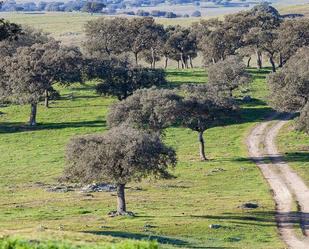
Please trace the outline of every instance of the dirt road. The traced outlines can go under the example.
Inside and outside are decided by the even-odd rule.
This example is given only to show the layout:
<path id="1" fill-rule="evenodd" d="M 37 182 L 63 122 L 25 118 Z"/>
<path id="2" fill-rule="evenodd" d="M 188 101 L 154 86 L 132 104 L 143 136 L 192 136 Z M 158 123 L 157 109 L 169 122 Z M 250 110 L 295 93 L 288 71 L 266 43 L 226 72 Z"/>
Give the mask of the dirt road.
<path id="1" fill-rule="evenodd" d="M 252 130 L 247 139 L 247 144 L 250 156 L 260 169 L 268 183 L 274 194 L 274 198 L 276 203 L 277 212 L 276 219 L 281 236 L 290 249 L 309 249 L 309 190 L 303 181 L 283 160 L 276 147 L 275 140 L 278 133 L 282 127 L 291 117 L 291 115 L 284 115 L 274 114 L 272 117 L 265 121 L 260 123 Z M 304 236 L 298 235 L 295 233 L 297 229 L 301 229 Z"/>

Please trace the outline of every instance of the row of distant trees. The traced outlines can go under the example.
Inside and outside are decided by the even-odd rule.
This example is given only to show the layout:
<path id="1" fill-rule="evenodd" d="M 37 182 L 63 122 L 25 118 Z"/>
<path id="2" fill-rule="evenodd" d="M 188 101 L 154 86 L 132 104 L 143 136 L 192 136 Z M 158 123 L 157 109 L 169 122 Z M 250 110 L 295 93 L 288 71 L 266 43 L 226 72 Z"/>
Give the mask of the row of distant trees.
<path id="1" fill-rule="evenodd" d="M 113 19 L 104 18 L 95 20 L 88 23 L 86 27 L 86 33 L 87 41 L 85 45 L 89 53 L 100 53 L 109 56 L 129 53 L 133 53 L 137 64 L 140 57 L 151 65 L 151 67 L 155 67 L 156 62 L 164 59 L 167 67 L 168 60 L 172 60 L 177 61 L 178 65 L 182 67 L 188 67 L 192 66 L 192 60 L 197 57 L 198 53 L 202 55 L 206 64 L 213 63 L 223 60 L 230 55 L 239 55 L 247 58 L 247 65 L 250 66 L 251 59 L 256 57 L 258 69 L 263 67 L 263 57 L 268 58 L 274 72 L 277 67 L 282 67 L 290 57 L 298 48 L 308 45 L 309 28 L 307 19 L 300 18 L 292 19 L 286 19 L 281 16 L 276 9 L 266 4 L 261 4 L 248 11 L 241 12 L 237 14 L 227 16 L 222 20 L 215 19 L 205 20 L 195 23 L 190 27 L 173 26 L 163 27 L 163 25 L 158 24 L 151 18 L 135 18 L 128 20 L 120 17 Z"/>
<path id="2" fill-rule="evenodd" d="M 135 11 L 131 10 L 126 12 L 126 6 L 123 4 L 116 4 L 114 3 L 108 4 L 98 1 L 93 1 L 77 0 L 79 1 L 57 2 L 38 2 L 40 3 L 30 2 L 18 3 L 10 1 L 2 4 L 2 7 L 0 7 L 0 11 L 20 11 L 27 12 L 31 11 L 64 12 L 71 12 L 76 11 L 92 13 L 99 13 L 108 15 L 121 14 L 132 16 L 137 16 L 146 17 L 144 16 L 155 17 L 173 18 L 182 17 L 190 17 L 190 15 L 193 17 L 201 17 L 201 12 L 197 10 L 189 14 L 180 15 L 175 13 L 171 11 L 167 11 L 157 10 L 148 11 L 141 9 Z"/>
<path id="3" fill-rule="evenodd" d="M 64 12 L 79 11 L 85 11 L 87 5 L 95 5 L 94 12 L 110 11 L 123 10 L 127 8 L 134 7 L 156 6 L 167 2 L 164 0 L 133 0 L 129 1 L 123 0 L 73 0 L 63 2 L 61 1 L 52 1 L 44 2 L 46 1 L 34 2 L 32 1 L 19 3 L 14 0 L 10 0 L 8 1 L 3 1 L 3 5 L 0 9 L 2 11 L 60 11 Z M 201 1 L 197 0 L 170 0 L 166 3 L 173 4 L 185 4 L 192 3 L 199 7 Z M 230 5 L 231 0 L 217 0 L 208 2 L 213 2 L 218 5 L 222 5 L 225 6 Z M 103 10 L 106 6 L 107 9 Z"/>
<path id="4" fill-rule="evenodd" d="M 42 11 L 65 12 L 70 12 L 77 11 L 93 13 L 112 14 L 121 13 L 129 15 L 146 16 L 161 17 L 172 18 L 181 17 L 181 15 L 177 15 L 171 11 L 165 11 L 155 10 L 150 12 L 142 10 L 135 11 L 126 11 L 126 9 L 132 7 L 136 7 L 155 6 L 159 4 L 164 3 L 164 1 L 158 0 L 152 2 L 139 0 L 137 1 L 130 1 L 128 2 L 119 0 L 117 1 L 91 0 L 84 0 L 64 1 L 66 2 L 58 1 L 24 2 L 17 2 L 12 0 L 10 1 L 3 1 L 0 5 L 0 11 L 21 11 L 25 12 Z M 200 16 L 200 12 L 198 11 L 192 13 L 192 16 Z M 186 17 L 190 15 L 186 15 Z"/>
<path id="5" fill-rule="evenodd" d="M 100 1 L 93 1 L 79 0 L 74 1 L 63 2 L 57 1 L 52 1 L 44 2 L 44 1 L 36 3 L 34 2 L 26 2 L 18 3 L 14 1 L 7 1 L 3 2 L 0 6 L 0 11 L 49 11 L 58 12 L 56 11 L 64 12 L 68 12 L 77 11 L 93 13 L 102 13 L 104 9 L 106 12 L 109 9 L 105 9 L 107 5 Z M 109 10 L 110 9 L 114 9 L 120 6 L 110 6 Z"/>

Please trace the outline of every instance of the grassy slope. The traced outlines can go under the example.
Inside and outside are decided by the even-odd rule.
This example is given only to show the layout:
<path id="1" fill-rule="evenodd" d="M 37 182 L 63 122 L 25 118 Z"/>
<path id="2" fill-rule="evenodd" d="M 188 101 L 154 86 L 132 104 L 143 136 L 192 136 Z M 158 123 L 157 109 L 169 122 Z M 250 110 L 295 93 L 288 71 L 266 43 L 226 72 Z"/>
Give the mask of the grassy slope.
<path id="1" fill-rule="evenodd" d="M 278 237 L 273 215 L 274 205 L 268 187 L 255 165 L 248 160 L 244 139 L 249 129 L 269 111 L 262 98 L 265 94 L 265 73 L 258 73 L 252 69 L 255 79 L 251 94 L 260 99 L 242 107 L 243 118 L 239 123 L 211 129 L 206 132 L 207 154 L 211 160 L 207 163 L 198 161 L 198 146 L 196 133 L 180 128 L 172 128 L 167 131 L 166 142 L 178 150 L 179 163 L 174 173 L 176 179 L 165 181 L 155 181 L 146 180 L 141 183 L 130 184 L 127 193 L 128 208 L 138 215 L 134 218 L 110 218 L 105 215 L 115 207 L 115 195 L 108 193 L 95 193 L 90 196 L 76 192 L 60 193 L 46 192 L 37 182 L 56 184 L 56 179 L 62 172 L 64 165 L 64 148 L 71 136 L 104 131 L 107 108 L 115 100 L 111 98 L 103 98 L 96 95 L 93 90 L 93 84 L 89 83 L 85 86 L 76 86 L 61 90 L 62 100 L 52 103 L 50 110 L 40 106 L 38 112 L 38 128 L 32 131 L 20 127 L 28 118 L 29 106 L 10 106 L 1 108 L 0 125 L 0 153 L 1 157 L 0 194 L 0 234 L 18 234 L 29 238 L 60 239 L 101 243 L 116 241 L 124 238 L 141 239 L 153 238 L 171 247 L 262 248 L 284 248 Z M 187 70 L 181 71 L 169 70 L 168 75 L 169 81 L 174 84 L 190 82 L 206 82 L 206 77 L 202 70 Z M 251 211 L 242 210 L 239 206 L 248 201 L 260 202 L 261 208 Z M 224 227 L 218 229 L 210 229 L 209 224 L 220 224 Z M 216 171 L 219 167 L 226 171 Z M 69 98 L 73 92 L 74 100 Z"/>
<path id="2" fill-rule="evenodd" d="M 292 121 L 282 129 L 280 133 L 277 141 L 279 146 L 279 150 L 283 153 L 285 158 L 289 163 L 289 164 L 305 181 L 309 186 L 309 177 L 308 173 L 309 163 L 309 136 L 301 132 L 293 130 L 293 121 Z"/>

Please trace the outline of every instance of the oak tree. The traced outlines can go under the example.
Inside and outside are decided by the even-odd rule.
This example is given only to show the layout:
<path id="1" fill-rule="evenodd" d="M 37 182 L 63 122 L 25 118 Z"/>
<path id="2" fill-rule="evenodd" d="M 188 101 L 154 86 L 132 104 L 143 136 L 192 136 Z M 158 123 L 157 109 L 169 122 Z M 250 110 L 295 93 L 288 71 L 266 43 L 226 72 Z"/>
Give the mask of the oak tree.
<path id="1" fill-rule="evenodd" d="M 181 98 L 177 93 L 171 90 L 163 89 L 152 88 L 148 89 L 141 89 L 136 91 L 126 99 L 111 106 L 108 116 L 107 122 L 110 127 L 114 127 L 120 125 L 121 123 L 125 123 L 135 128 L 148 130 L 161 133 L 161 131 L 174 123 L 178 117 L 179 113 L 179 105 Z"/>
<path id="2" fill-rule="evenodd" d="M 66 155 L 68 165 L 64 172 L 64 179 L 68 181 L 75 181 L 84 183 L 105 182 L 116 185 L 117 189 L 117 210 L 113 215 L 124 215 L 128 214 L 126 206 L 125 195 L 125 188 L 127 184 L 133 181 L 139 181 L 148 176 L 163 178 L 169 175 L 168 170 L 169 166 L 174 167 L 176 164 L 176 155 L 174 150 L 162 143 L 159 136 L 154 134 L 135 129 L 131 127 L 122 125 L 111 129 L 102 135 L 91 135 L 73 138 L 67 146 Z"/>
<path id="3" fill-rule="evenodd" d="M 166 84 L 165 75 L 164 70 L 160 69 L 152 69 L 137 67 L 133 67 L 129 66 L 116 66 L 111 68 L 107 71 L 102 83 L 99 83 L 96 87 L 97 92 L 102 95 L 115 96 L 120 100 L 122 100 L 126 98 L 130 95 L 136 90 L 142 88 L 148 88 L 154 86 L 161 86 Z"/>
<path id="4" fill-rule="evenodd" d="M 230 56 L 223 60 L 218 62 L 208 67 L 208 79 L 209 83 L 217 86 L 224 91 L 228 91 L 230 97 L 234 96 L 233 95 L 233 91 L 245 84 L 250 83 L 251 79 L 250 75 L 246 71 L 246 66 L 243 62 L 241 57 L 235 56 Z"/>
<path id="5" fill-rule="evenodd" d="M 181 124 L 185 127 L 197 132 L 200 145 L 200 159 L 203 161 L 207 160 L 205 152 L 205 144 L 203 135 L 206 130 L 215 126 L 222 125 L 228 119 L 232 117 L 235 113 L 236 107 L 232 99 L 223 92 L 217 87 L 213 85 L 205 85 L 190 85 L 184 86 L 185 98 L 181 104 Z"/>
<path id="6" fill-rule="evenodd" d="M 60 82 L 64 84 L 70 82 L 74 82 L 81 79 L 80 66 L 77 62 L 81 59 L 81 54 L 77 48 L 60 46 L 59 42 L 51 42 L 43 44 L 35 44 L 30 47 L 24 47 L 18 48 L 16 53 L 12 56 L 6 56 L 0 63 L 0 71 L 1 75 L 0 80 L 0 95 L 3 99 L 22 104 L 31 104 L 31 111 L 29 124 L 32 126 L 36 125 L 37 104 L 44 94 L 50 90 L 54 82 Z"/>
<path id="7" fill-rule="evenodd" d="M 301 113 L 299 120 L 300 127 L 304 130 L 309 131 L 308 124 L 308 114 L 309 92 L 309 48 L 307 47 L 302 48 L 293 56 L 288 61 L 279 71 L 268 76 L 268 83 L 271 91 L 270 96 L 270 101 L 273 107 L 280 111 L 297 112 Z"/>

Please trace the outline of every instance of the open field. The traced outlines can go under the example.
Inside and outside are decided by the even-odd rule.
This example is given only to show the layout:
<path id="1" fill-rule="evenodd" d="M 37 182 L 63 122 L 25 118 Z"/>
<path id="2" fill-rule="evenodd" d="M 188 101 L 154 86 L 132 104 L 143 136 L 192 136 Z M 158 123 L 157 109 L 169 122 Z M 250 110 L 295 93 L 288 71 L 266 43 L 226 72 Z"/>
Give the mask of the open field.
<path id="1" fill-rule="evenodd" d="M 279 237 L 274 219 L 274 205 L 271 194 L 260 172 L 248 158 L 244 140 L 250 129 L 272 110 L 264 103 L 266 94 L 265 77 L 269 70 L 258 71 L 251 69 L 255 79 L 249 93 L 257 99 L 250 103 L 242 106 L 240 121 L 208 130 L 205 134 L 207 146 L 206 150 L 210 161 L 201 163 L 198 159 L 198 146 L 197 135 L 189 130 L 176 127 L 168 129 L 165 140 L 177 150 L 179 162 L 174 172 L 176 179 L 155 181 L 147 179 L 141 183 L 129 184 L 127 192 L 128 209 L 134 211 L 137 216 L 133 218 L 119 217 L 110 219 L 106 213 L 114 209 L 116 200 L 113 193 L 96 193 L 89 195 L 76 192 L 59 193 L 46 191 L 46 184 L 57 185 L 57 179 L 61 174 L 65 164 L 64 155 L 65 145 L 72 136 L 106 131 L 105 117 L 109 106 L 116 99 L 97 96 L 93 90 L 94 82 L 89 82 L 85 85 L 76 85 L 69 88 L 59 88 L 63 99 L 51 103 L 51 108 L 47 109 L 40 105 L 38 112 L 38 127 L 30 131 L 22 125 L 28 120 L 29 106 L 10 106 L 1 108 L 0 124 L 0 151 L 1 157 L 0 196 L 0 235 L 18 235 L 26 238 L 47 239 L 63 239 L 76 242 L 83 241 L 90 244 L 95 242 L 99 244 L 127 239 L 155 239 L 167 248 L 262 248 L 277 249 L 285 248 Z M 172 86 L 189 82 L 204 83 L 208 77 L 202 69 L 193 70 L 168 70 L 168 79 Z M 239 207 L 246 202 L 256 202 L 260 204 L 260 208 L 253 210 L 245 210 Z M 223 226 L 218 229 L 208 228 L 212 224 L 219 224 Z"/>

